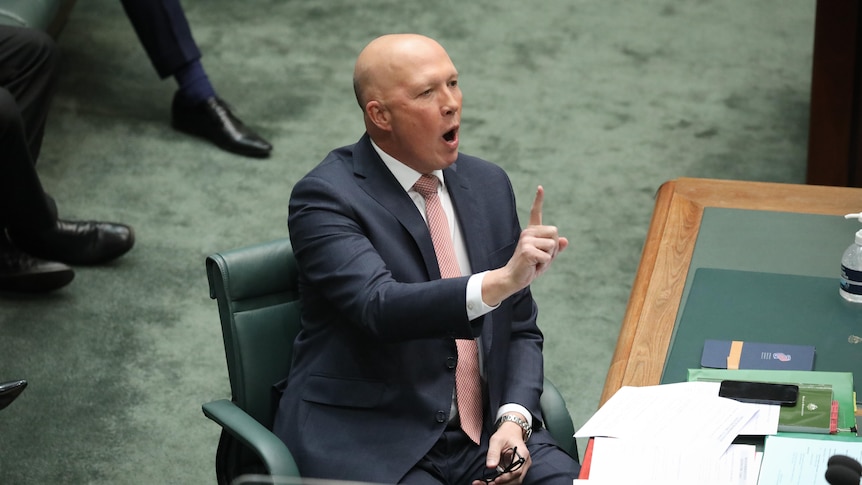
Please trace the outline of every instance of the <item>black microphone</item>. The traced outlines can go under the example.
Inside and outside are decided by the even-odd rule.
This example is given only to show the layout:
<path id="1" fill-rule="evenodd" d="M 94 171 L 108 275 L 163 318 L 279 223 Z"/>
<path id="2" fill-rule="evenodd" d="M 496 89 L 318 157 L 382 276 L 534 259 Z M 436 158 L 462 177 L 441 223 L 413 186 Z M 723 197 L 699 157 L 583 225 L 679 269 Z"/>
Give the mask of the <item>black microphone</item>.
<path id="1" fill-rule="evenodd" d="M 830 457 L 827 463 L 827 469 L 825 473 L 825 477 L 828 483 L 832 485 L 859 485 L 862 477 L 862 464 L 850 457 L 843 455 L 835 455 Z"/>
<path id="2" fill-rule="evenodd" d="M 850 457 L 845 455 L 835 455 L 830 457 L 827 463 L 827 466 L 838 465 L 844 466 L 851 469 L 856 473 L 862 475 L 862 464 Z"/>

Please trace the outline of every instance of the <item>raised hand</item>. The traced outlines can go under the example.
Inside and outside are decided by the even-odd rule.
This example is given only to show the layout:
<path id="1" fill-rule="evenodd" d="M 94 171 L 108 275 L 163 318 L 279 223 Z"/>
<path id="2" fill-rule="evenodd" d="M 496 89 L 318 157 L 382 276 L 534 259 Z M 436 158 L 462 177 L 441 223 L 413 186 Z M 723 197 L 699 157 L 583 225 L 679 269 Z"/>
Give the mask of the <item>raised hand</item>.
<path id="1" fill-rule="evenodd" d="M 486 304 L 494 306 L 510 295 L 526 287 L 549 268 L 555 257 L 568 246 L 568 241 L 565 237 L 559 236 L 556 226 L 542 225 L 542 211 L 544 200 L 544 188 L 539 185 L 531 208 L 529 225 L 521 232 L 517 246 L 512 257 L 504 267 L 490 272 L 483 282 L 483 299 Z"/>

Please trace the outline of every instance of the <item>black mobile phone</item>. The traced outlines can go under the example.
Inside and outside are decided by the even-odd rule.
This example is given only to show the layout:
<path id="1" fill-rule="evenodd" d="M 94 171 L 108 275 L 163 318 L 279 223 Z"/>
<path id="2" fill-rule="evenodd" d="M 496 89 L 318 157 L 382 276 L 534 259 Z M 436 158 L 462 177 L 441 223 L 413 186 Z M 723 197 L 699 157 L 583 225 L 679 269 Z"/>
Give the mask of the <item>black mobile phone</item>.
<path id="1" fill-rule="evenodd" d="M 743 402 L 767 404 L 776 404 L 788 406 L 792 406 L 796 404 L 799 391 L 798 385 L 755 382 L 726 380 L 721 382 L 719 392 L 719 396 L 728 398 Z"/>

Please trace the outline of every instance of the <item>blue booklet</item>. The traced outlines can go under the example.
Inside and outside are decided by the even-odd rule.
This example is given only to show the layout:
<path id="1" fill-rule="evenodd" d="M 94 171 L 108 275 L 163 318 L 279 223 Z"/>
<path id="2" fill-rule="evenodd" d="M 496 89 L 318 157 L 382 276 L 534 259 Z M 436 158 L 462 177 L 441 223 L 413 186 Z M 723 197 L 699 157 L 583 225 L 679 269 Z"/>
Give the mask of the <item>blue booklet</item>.
<path id="1" fill-rule="evenodd" d="M 706 339 L 701 360 L 701 366 L 706 368 L 731 369 L 799 370 L 813 370 L 814 365 L 815 349 L 814 345 L 800 345 L 720 340 Z"/>

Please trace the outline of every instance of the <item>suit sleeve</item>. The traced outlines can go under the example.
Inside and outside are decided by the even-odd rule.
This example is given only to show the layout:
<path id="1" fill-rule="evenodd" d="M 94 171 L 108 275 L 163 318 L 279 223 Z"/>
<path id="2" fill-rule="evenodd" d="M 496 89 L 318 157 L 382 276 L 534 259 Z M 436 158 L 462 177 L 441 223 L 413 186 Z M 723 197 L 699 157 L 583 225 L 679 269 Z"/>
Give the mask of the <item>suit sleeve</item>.
<path id="1" fill-rule="evenodd" d="M 505 381 L 503 397 L 501 404 L 510 403 L 520 404 L 529 410 L 536 420 L 543 420 L 540 412 L 539 401 L 542 392 L 543 378 L 543 336 L 537 324 L 537 307 L 528 289 L 514 296 L 516 300 L 513 309 L 512 329 L 507 358 L 505 362 Z"/>
<path id="2" fill-rule="evenodd" d="M 307 176 L 296 184 L 291 197 L 288 222 L 291 240 L 305 285 L 316 290 L 307 295 L 311 308 L 335 308 L 346 320 L 382 340 L 395 341 L 438 337 L 471 338 L 477 331 L 467 318 L 465 296 L 468 277 L 430 281 L 415 242 L 394 216 L 384 210 L 354 184 L 342 183 L 318 176 Z M 405 193 L 406 204 L 410 202 Z"/>

